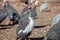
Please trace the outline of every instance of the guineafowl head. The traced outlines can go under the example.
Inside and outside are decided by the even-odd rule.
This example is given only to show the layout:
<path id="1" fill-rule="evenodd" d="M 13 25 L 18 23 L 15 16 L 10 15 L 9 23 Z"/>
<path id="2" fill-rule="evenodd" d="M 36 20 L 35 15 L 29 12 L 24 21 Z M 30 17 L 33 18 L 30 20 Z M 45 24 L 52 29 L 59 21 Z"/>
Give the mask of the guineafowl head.
<path id="1" fill-rule="evenodd" d="M 3 6 L 6 7 L 7 7 L 7 4 L 8 0 L 3 0 Z"/>

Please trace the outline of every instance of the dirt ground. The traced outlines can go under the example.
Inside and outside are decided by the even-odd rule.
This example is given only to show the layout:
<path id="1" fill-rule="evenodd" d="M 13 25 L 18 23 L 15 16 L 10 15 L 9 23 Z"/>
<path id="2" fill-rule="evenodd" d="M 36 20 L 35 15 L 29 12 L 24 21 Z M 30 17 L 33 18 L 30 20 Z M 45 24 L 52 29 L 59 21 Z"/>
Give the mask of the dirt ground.
<path id="1" fill-rule="evenodd" d="M 37 11 L 38 17 L 37 15 L 38 19 L 35 20 L 35 26 L 36 26 L 33 30 L 31 34 L 28 38 L 28 40 L 42 40 L 47 33 L 49 29 L 50 27 L 51 29 L 51 25 L 53 17 L 57 14 L 60 13 L 60 3 L 55 3 L 51 2 L 53 3 L 47 3 L 49 4 L 49 8 L 45 11 L 44 12 L 40 12 L 39 6 L 38 8 L 37 6 Z M 2 24 L 5 24 L 1 27 L 12 27 L 8 29 L 3 28 L 2 30 L 0 26 L 0 40 L 16 40 L 16 30 L 18 26 L 19 25 L 8 26 L 4 26 L 4 25 L 9 23 L 9 19 L 8 21 L 7 19 L 3 21 Z M 19 3 L 14 3 L 16 4 L 11 4 L 18 12 L 20 14 L 23 8 L 27 6 L 22 6 L 17 4 Z M 1 5 L 0 7 L 1 9 Z M 1 4 L 1 3 L 0 2 L 0 4 Z"/>

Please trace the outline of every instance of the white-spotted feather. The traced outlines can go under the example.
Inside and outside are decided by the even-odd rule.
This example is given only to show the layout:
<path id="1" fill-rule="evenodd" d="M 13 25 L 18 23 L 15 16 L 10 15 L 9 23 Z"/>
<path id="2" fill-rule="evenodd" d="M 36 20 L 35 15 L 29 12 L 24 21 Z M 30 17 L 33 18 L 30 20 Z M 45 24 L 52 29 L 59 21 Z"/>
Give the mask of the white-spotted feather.
<path id="1" fill-rule="evenodd" d="M 30 16 L 29 18 L 30 22 L 29 23 L 23 32 L 24 33 L 28 33 L 32 31 L 34 27 L 34 22 L 32 18 Z"/>

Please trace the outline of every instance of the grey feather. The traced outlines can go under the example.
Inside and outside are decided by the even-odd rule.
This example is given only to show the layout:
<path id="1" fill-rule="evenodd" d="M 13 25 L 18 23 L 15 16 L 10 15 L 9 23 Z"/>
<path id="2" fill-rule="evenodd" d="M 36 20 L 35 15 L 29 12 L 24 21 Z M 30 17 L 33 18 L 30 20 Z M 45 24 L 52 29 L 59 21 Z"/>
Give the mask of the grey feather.
<path id="1" fill-rule="evenodd" d="M 60 19 L 59 22 L 56 24 L 52 26 L 52 29 L 51 27 L 47 34 L 46 37 L 47 35 L 47 40 L 60 40 Z"/>
<path id="2" fill-rule="evenodd" d="M 28 24 L 28 25 L 30 20 L 28 19 L 28 16 L 29 16 L 27 13 L 29 13 L 27 12 L 26 14 L 24 14 L 24 16 L 20 18 L 19 25 L 17 29 L 17 36 L 22 37 L 23 35 L 22 35 L 23 33 L 21 32 L 19 35 L 18 33 L 20 30 L 25 30 L 25 28 L 27 27 Z M 27 34 L 24 37 L 26 36 Z M 21 33 L 22 33 L 22 34 Z M 21 35 L 21 36 L 20 36 Z"/>
<path id="3" fill-rule="evenodd" d="M 6 19 L 7 15 L 7 11 L 8 10 L 4 9 L 0 12 L 0 22 L 1 22 Z"/>
<path id="4" fill-rule="evenodd" d="M 36 9 L 36 4 L 35 6 L 31 11 L 31 17 L 36 18 L 37 14 Z"/>
<path id="5" fill-rule="evenodd" d="M 7 7 L 8 17 L 11 21 L 12 18 L 14 21 L 19 21 L 20 17 L 20 16 L 16 10 L 17 9 L 14 9 L 7 1 Z"/>

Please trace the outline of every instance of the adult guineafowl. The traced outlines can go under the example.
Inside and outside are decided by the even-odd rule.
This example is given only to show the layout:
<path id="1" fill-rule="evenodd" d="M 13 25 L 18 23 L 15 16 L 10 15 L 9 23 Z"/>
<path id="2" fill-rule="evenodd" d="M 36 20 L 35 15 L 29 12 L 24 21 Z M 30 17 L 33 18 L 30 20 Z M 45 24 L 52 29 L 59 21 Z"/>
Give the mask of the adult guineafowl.
<path id="1" fill-rule="evenodd" d="M 52 25 L 51 23 L 52 28 L 50 28 L 50 29 L 47 34 L 47 36 L 46 34 L 47 40 L 60 40 L 60 14 L 58 14 L 53 18 Z"/>
<path id="2" fill-rule="evenodd" d="M 47 10 L 49 6 L 48 5 L 47 0 L 42 0 L 44 3 L 45 1 L 45 3 L 41 5 L 40 10 L 42 12 L 46 10 L 46 8 Z"/>
<path id="3" fill-rule="evenodd" d="M 29 36 L 28 35 L 30 32 L 31 34 L 32 29 L 33 31 L 34 25 L 34 20 L 32 16 L 31 18 L 31 11 L 29 10 L 25 12 L 23 17 L 20 18 L 19 25 L 17 29 L 17 39 L 21 38 L 24 39 Z"/>
<path id="4" fill-rule="evenodd" d="M 15 10 L 9 3 L 8 0 L 5 0 L 5 2 L 7 5 L 6 6 L 8 14 L 8 17 L 11 23 L 11 21 L 14 22 L 10 24 L 13 24 L 15 22 L 19 22 L 20 17 L 17 11 L 16 12 L 16 8 Z"/>

